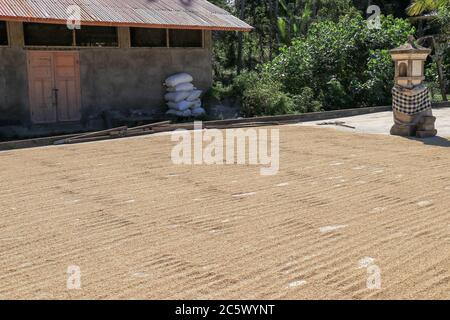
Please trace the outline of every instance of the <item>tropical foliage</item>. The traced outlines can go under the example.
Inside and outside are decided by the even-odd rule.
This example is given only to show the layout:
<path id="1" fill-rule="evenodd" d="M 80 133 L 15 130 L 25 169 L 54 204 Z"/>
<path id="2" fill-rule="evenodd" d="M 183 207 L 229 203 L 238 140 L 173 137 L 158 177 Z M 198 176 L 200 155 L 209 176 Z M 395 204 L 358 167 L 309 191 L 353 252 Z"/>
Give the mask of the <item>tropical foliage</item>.
<path id="1" fill-rule="evenodd" d="M 414 16 L 420 15 L 429 12 L 440 10 L 442 10 L 449 7 L 450 5 L 450 0 L 413 0 L 411 4 L 408 8 L 407 11 L 409 15 Z"/>
<path id="2" fill-rule="evenodd" d="M 450 73 L 448 42 L 444 36 L 448 35 L 449 21 L 448 0 L 385 1 L 381 0 L 362 1 L 342 0 L 212 0 L 253 25 L 255 30 L 250 33 L 215 33 L 214 60 L 214 69 L 216 84 L 214 96 L 220 99 L 226 96 L 234 98 L 241 106 L 241 115 L 248 116 L 268 114 L 297 113 L 363 106 L 384 105 L 390 103 L 393 72 L 393 65 L 387 51 L 405 42 L 409 34 L 415 34 L 415 29 L 408 19 L 408 14 L 432 13 L 436 19 L 412 23 L 420 28 L 422 34 L 417 35 L 428 37 L 433 36 L 434 45 L 425 39 L 424 44 L 433 48 L 433 59 L 428 62 L 428 79 L 445 94 L 446 86 L 441 87 Z M 381 7 L 381 29 L 371 29 L 367 24 L 369 4 Z"/>

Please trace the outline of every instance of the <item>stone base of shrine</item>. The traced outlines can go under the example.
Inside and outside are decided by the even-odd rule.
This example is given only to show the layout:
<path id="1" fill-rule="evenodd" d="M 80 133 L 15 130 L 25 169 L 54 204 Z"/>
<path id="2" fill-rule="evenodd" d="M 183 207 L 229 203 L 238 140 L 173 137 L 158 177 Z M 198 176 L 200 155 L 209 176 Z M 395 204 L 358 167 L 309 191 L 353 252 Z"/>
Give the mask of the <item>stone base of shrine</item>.
<path id="1" fill-rule="evenodd" d="M 394 109 L 393 112 L 395 125 L 391 129 L 390 133 L 393 135 L 409 137 L 427 138 L 437 136 L 437 131 L 435 128 L 435 123 L 436 119 L 432 113 L 432 109 L 430 108 L 419 113 L 412 115 L 406 114 Z"/>

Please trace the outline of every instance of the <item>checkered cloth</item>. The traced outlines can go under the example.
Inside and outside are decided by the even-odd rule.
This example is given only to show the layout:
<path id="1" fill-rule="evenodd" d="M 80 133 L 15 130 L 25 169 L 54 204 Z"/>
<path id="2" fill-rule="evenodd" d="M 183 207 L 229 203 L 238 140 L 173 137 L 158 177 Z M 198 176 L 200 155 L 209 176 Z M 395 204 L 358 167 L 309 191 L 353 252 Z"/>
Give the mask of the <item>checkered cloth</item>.
<path id="1" fill-rule="evenodd" d="M 413 115 L 419 113 L 423 111 L 431 108 L 431 102 L 429 96 L 429 89 L 423 86 L 423 90 L 422 88 L 416 92 L 414 90 L 410 90 L 397 85 L 392 89 L 393 101 L 393 109 L 398 111 L 409 115 Z"/>

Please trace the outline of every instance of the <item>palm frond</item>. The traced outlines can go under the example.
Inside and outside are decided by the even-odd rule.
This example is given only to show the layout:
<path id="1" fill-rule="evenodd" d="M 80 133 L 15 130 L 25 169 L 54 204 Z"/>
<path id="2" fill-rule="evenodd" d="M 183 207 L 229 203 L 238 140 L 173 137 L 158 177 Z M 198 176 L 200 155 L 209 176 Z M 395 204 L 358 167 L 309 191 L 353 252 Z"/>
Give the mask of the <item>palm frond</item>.
<path id="1" fill-rule="evenodd" d="M 446 6 L 450 6 L 450 0 L 413 0 L 411 4 L 407 9 L 407 11 L 408 15 L 412 16 L 416 16 L 421 15 L 425 13 L 437 10 Z"/>

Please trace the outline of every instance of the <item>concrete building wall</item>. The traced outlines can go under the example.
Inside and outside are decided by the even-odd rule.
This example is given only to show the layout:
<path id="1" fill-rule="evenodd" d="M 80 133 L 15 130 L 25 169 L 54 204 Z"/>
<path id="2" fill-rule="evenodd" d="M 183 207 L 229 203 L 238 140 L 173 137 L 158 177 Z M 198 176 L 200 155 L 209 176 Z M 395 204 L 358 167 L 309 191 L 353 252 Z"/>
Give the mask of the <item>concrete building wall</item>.
<path id="1" fill-rule="evenodd" d="M 162 112 L 166 109 L 163 99 L 165 92 L 163 85 L 164 80 L 169 76 L 178 72 L 187 72 L 193 75 L 195 86 L 205 91 L 212 86 L 211 32 L 205 32 L 205 48 L 134 48 L 100 49 L 80 50 L 81 82 L 82 105 L 84 110 L 84 114 L 89 114 L 99 110 L 110 109 L 121 110 L 133 108 L 151 108 L 157 112 Z"/>
<path id="2" fill-rule="evenodd" d="M 27 125 L 30 119 L 29 112 L 29 108 L 27 70 L 27 64 L 26 53 L 23 49 L 23 37 L 22 24 L 17 22 L 8 23 L 9 43 L 8 47 L 0 47 L 0 125 Z"/>
<path id="3" fill-rule="evenodd" d="M 26 125 L 29 120 L 27 72 L 27 64 L 26 55 L 23 50 L 10 48 L 11 49 L 0 48 L 0 125 Z"/>
<path id="4" fill-rule="evenodd" d="M 162 113 L 166 110 L 163 99 L 165 92 L 163 85 L 164 79 L 177 72 L 187 72 L 193 74 L 195 86 L 203 90 L 210 88 L 212 84 L 212 76 L 211 31 L 205 31 L 204 48 L 129 48 L 129 34 L 127 28 L 119 28 L 119 48 L 79 48 L 80 56 L 81 86 L 81 100 L 84 120 L 90 115 L 106 110 L 151 109 L 155 114 Z M 26 49 L 23 44 L 23 32 L 22 23 L 8 23 L 9 47 L 0 47 L 0 125 L 30 125 L 30 118 L 28 92 L 27 61 Z"/>

